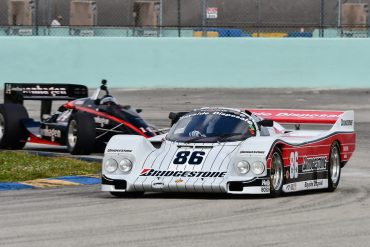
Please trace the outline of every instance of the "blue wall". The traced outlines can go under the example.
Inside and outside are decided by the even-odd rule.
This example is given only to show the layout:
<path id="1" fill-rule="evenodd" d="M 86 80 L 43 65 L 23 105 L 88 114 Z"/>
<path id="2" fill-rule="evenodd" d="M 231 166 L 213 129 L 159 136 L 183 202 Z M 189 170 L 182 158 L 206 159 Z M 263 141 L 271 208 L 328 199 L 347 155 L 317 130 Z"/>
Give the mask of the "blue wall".
<path id="1" fill-rule="evenodd" d="M 83 83 L 94 88 L 102 78 L 107 78 L 111 86 L 118 87 L 274 87 L 304 87 L 337 88 L 370 87 L 370 39 L 322 39 L 300 39 L 226 38 L 222 39 L 202 38 L 162 38 L 62 37 L 0 37 L 0 82 L 36 82 Z"/>

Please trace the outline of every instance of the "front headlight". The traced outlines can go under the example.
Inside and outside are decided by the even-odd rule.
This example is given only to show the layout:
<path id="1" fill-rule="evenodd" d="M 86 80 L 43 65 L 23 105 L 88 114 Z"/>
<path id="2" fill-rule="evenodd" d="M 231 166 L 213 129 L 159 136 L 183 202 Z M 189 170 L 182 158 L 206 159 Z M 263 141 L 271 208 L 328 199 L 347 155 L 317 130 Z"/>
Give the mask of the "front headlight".
<path id="1" fill-rule="evenodd" d="M 119 166 L 118 166 L 121 171 L 127 173 L 125 172 L 129 172 L 132 168 L 132 163 L 129 159 L 125 158 L 123 159 L 119 162 Z"/>
<path id="2" fill-rule="evenodd" d="M 251 169 L 253 173 L 257 175 L 261 175 L 264 171 L 265 170 L 265 166 L 263 162 L 259 161 L 256 161 L 252 163 Z"/>
<path id="3" fill-rule="evenodd" d="M 104 170 L 108 172 L 108 173 L 112 173 L 116 171 L 118 166 L 118 165 L 117 161 L 111 158 L 107 160 L 104 163 Z"/>
<path id="4" fill-rule="evenodd" d="M 246 161 L 240 161 L 239 163 L 238 161 L 236 168 L 237 166 L 237 169 L 240 174 L 244 174 L 248 173 L 250 168 L 250 164 Z"/>

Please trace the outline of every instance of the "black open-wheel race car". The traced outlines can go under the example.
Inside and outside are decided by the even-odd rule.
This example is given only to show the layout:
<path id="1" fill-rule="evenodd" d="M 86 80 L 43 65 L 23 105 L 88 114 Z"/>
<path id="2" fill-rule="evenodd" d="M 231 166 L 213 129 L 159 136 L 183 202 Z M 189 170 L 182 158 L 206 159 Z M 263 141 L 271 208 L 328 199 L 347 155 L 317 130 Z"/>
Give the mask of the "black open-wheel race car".
<path id="1" fill-rule="evenodd" d="M 92 96 L 88 98 L 88 89 L 85 85 L 69 84 L 4 83 L 4 104 L 0 104 L 0 148 L 5 149 L 22 149 L 27 142 L 43 144 L 58 145 L 67 146 L 70 154 L 89 154 L 93 152 L 103 152 L 106 144 L 113 135 L 120 134 L 136 134 L 148 138 L 155 136 L 160 132 L 157 129 L 150 125 L 139 116 L 141 109 L 135 109 L 128 105 L 122 105 L 118 104 L 115 98 L 109 94 L 106 80 L 102 80 L 102 85 L 96 89 Z M 30 117 L 24 105 L 23 104 L 25 100 L 41 100 L 41 106 L 40 121 L 36 121 Z M 56 112 L 52 113 L 52 102 L 58 100 L 69 101 L 60 106 Z"/>

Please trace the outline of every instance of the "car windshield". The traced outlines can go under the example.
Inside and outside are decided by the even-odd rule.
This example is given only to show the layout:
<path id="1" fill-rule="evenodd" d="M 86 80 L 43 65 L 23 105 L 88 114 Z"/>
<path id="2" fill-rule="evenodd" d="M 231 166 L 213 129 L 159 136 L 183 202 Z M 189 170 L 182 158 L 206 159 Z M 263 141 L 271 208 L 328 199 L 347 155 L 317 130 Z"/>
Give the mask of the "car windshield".
<path id="1" fill-rule="evenodd" d="M 246 113 L 228 110 L 229 111 L 216 109 L 214 110 L 203 110 L 193 111 L 185 115 L 172 127 L 167 136 L 166 139 L 171 141 L 186 142 L 223 142 L 240 141 L 255 135 L 256 130 L 252 120 Z"/>

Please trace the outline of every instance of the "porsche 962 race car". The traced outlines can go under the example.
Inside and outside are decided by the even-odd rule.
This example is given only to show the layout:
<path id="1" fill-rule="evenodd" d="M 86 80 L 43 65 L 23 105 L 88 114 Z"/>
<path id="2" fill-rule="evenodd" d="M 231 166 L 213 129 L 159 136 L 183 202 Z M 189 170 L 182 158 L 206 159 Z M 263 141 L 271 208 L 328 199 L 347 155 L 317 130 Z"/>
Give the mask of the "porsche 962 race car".
<path id="1" fill-rule="evenodd" d="M 94 151 L 103 152 L 106 144 L 113 135 L 120 134 L 133 134 L 148 138 L 154 136 L 158 133 L 156 129 L 144 121 L 138 114 L 141 110 L 135 109 L 128 105 L 122 105 L 118 104 L 114 97 L 109 94 L 105 80 L 103 80 L 101 86 L 95 91 L 91 97 L 88 97 L 88 90 L 86 86 L 73 84 L 33 84 L 5 83 L 4 88 L 4 104 L 0 104 L 0 148 L 7 149 L 20 149 L 24 147 L 27 142 L 54 145 L 66 145 L 70 153 L 75 154 L 89 154 Z M 41 106 L 40 121 L 36 121 L 30 118 L 26 109 L 23 105 L 24 100 L 41 100 Z M 57 111 L 51 114 L 52 104 L 55 100 L 69 101 L 59 107 Z"/>
<path id="2" fill-rule="evenodd" d="M 287 110 L 242 110 L 223 108 L 202 108 L 183 114 L 169 114 L 176 121 L 168 133 L 154 138 L 163 138 L 161 145 L 154 147 L 150 141 L 139 135 L 117 135 L 112 137 L 107 146 L 102 165 L 102 190 L 107 191 L 116 196 L 136 195 L 145 192 L 208 192 L 242 194 L 269 194 L 275 198 L 285 192 L 291 192 L 314 189 L 326 189 L 333 192 L 338 186 L 342 168 L 350 158 L 355 148 L 354 117 L 353 111 L 333 111 Z M 298 130 L 301 124 L 331 125 L 330 130 Z M 285 129 L 280 123 L 296 124 L 296 130 Z"/>

